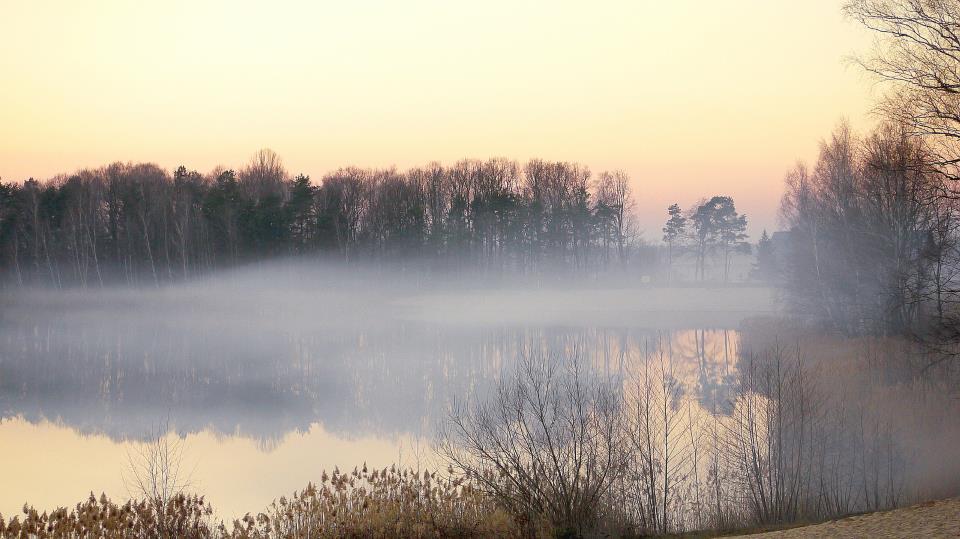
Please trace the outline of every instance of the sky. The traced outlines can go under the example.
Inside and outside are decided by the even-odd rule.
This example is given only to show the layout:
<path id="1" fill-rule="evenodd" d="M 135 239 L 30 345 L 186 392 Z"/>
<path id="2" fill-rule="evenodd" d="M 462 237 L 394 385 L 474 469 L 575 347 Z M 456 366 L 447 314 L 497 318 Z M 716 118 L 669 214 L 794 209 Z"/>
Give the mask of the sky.
<path id="1" fill-rule="evenodd" d="M 291 173 L 306 173 L 315 179 L 343 165 L 407 168 L 435 160 L 450 164 L 463 157 L 538 158 L 582 162 L 596 173 L 621 168 L 631 175 L 643 239 L 656 242 L 670 202 L 687 208 L 704 196 L 729 194 L 751 221 L 750 233 L 775 226 L 783 175 L 797 160 L 814 161 L 819 143 L 844 117 L 861 132 L 877 121 L 870 113 L 877 92 L 868 77 L 844 59 L 869 47 L 871 37 L 841 14 L 841 2 L 825 0 L 646 1 L 537 2 L 518 0 L 457 1 L 243 2 L 169 1 L 165 2 L 0 0 L 0 178 L 7 181 L 42 178 L 117 161 L 151 161 L 172 170 L 181 163 L 196 170 L 242 166 L 260 147 L 276 150 Z"/>

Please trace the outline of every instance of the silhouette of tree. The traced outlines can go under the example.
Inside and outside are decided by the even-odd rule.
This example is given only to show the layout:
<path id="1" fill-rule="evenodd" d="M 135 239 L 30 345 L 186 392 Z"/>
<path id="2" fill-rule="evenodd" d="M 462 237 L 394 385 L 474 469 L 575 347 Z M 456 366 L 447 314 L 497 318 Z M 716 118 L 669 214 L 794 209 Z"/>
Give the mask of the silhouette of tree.
<path id="1" fill-rule="evenodd" d="M 856 59 L 857 63 L 880 80 L 889 83 L 889 91 L 880 104 L 881 112 L 893 122 L 908 127 L 910 134 L 923 136 L 940 172 L 955 180 L 959 178 L 960 150 L 960 80 L 960 4 L 949 1 L 901 0 L 852 0 L 844 6 L 845 13 L 876 34 L 878 39 L 871 54 Z"/>
<path id="2" fill-rule="evenodd" d="M 730 255 L 737 251 L 741 251 L 748 247 L 744 240 L 747 236 L 745 231 L 747 223 L 746 216 L 738 214 L 732 198 L 727 196 L 715 196 L 696 207 L 688 219 L 692 225 L 692 241 L 696 256 L 697 277 L 701 280 L 705 280 L 705 264 L 706 256 L 713 250 L 719 250 L 723 258 L 724 282 L 729 280 Z"/>
<path id="3" fill-rule="evenodd" d="M 669 217 L 663 229 L 663 241 L 667 244 L 668 250 L 668 279 L 672 280 L 673 265 L 675 253 L 681 245 L 686 233 L 686 229 L 687 219 L 684 215 L 678 204 L 673 204 L 668 207 L 668 213 Z"/>
<path id="4" fill-rule="evenodd" d="M 768 282 L 776 279 L 778 273 L 777 268 L 776 253 L 773 243 L 768 234 L 766 229 L 764 229 L 758 241 L 757 245 L 756 260 L 753 269 L 753 274 L 757 279 Z"/>

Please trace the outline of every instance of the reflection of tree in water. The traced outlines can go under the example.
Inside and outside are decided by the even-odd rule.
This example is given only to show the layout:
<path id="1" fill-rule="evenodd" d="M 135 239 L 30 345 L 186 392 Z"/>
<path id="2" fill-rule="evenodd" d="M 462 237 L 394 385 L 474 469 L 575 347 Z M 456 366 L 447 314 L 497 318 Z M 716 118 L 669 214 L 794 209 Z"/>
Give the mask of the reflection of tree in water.
<path id="1" fill-rule="evenodd" d="M 139 438 L 150 434 L 158 421 L 168 418 L 180 433 L 209 430 L 219 434 L 248 436 L 270 444 L 292 431 L 305 430 L 316 421 L 339 436 L 428 434 L 454 397 L 481 396 L 524 350 L 537 346 L 549 351 L 583 350 L 602 374 L 622 376 L 626 362 L 660 339 L 674 357 L 679 378 L 707 404 L 726 402 L 735 359 L 735 336 L 719 331 L 685 331 L 663 336 L 641 330 L 565 328 L 503 328 L 470 330 L 413 322 L 374 325 L 363 330 L 327 329 L 294 330 L 237 320 L 195 324 L 156 320 L 93 319 L 39 316 L 4 322 L 0 330 L 0 414 L 5 418 L 19 415 L 32 422 L 47 419 L 60 422 L 83 433 L 102 433 L 116 439 Z"/>
<path id="2" fill-rule="evenodd" d="M 675 357 L 683 365 L 695 366 L 695 371 L 688 380 L 696 379 L 696 390 L 701 406 L 715 413 L 727 413 L 731 404 L 734 400 L 735 378 L 737 358 L 737 339 L 735 333 L 729 330 L 710 330 L 698 329 L 686 332 L 671 342 L 675 352 Z"/>
<path id="3" fill-rule="evenodd" d="M 625 365 L 663 353 L 670 363 L 673 375 L 682 385 L 683 391 L 696 395 L 701 406 L 706 410 L 716 413 L 728 413 L 731 402 L 735 401 L 738 338 L 737 332 L 730 330 L 715 330 L 693 329 L 666 333 L 647 332 L 639 330 L 598 330 L 594 332 L 595 352 L 605 363 L 595 363 L 599 367 L 609 369 L 612 364 L 617 361 Z"/>

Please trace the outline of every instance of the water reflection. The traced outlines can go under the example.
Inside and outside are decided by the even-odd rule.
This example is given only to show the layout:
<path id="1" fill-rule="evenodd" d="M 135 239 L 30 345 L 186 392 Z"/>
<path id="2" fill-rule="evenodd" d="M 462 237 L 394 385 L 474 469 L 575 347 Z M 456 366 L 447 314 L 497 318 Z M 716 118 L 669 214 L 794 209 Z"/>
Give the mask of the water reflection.
<path id="1" fill-rule="evenodd" d="M 201 492 L 214 502 L 218 515 L 226 520 L 265 508 L 274 498 L 303 488 L 308 480 L 317 480 L 323 469 L 349 469 L 361 459 L 371 465 L 380 467 L 399 462 L 415 465 L 419 454 L 424 453 L 421 443 L 409 437 L 389 439 L 371 436 L 346 439 L 331 434 L 316 424 L 303 431 L 288 433 L 266 450 L 254 439 L 235 436 L 220 436 L 208 431 L 189 434 L 183 437 L 183 469 L 189 472 L 189 489 Z M 6 517 L 18 513 L 25 502 L 48 509 L 60 506 L 69 506 L 85 498 L 93 490 L 98 496 L 101 491 L 115 499 L 126 499 L 130 494 L 124 481 L 129 455 L 135 455 L 142 442 L 113 440 L 104 435 L 83 435 L 63 424 L 14 418 L 0 421 L 0 451 L 4 464 L 3 486 L 0 490 L 0 511 Z"/>
<path id="2" fill-rule="evenodd" d="M 379 467 L 414 455 L 418 440 L 427 440 L 453 398 L 481 396 L 524 350 L 539 346 L 548 353 L 577 346 L 600 371 L 622 377 L 631 365 L 659 349 L 673 362 L 674 374 L 706 410 L 721 411 L 731 399 L 736 370 L 737 333 L 730 330 L 694 329 L 664 332 L 639 328 L 522 325 L 471 327 L 397 318 L 358 329 L 346 325 L 294 324 L 273 314 L 252 318 L 186 319 L 168 316 L 125 317 L 121 314 L 55 312 L 4 318 L 0 332 L 0 455 L 8 464 L 0 499 L 0 512 L 18 511 L 24 501 L 45 507 L 74 503 L 93 489 L 125 498 L 120 474 L 128 451 L 153 433 L 158 424 L 168 423 L 185 439 L 197 489 L 211 498 L 226 517 L 260 509 L 275 497 L 301 487 L 325 468 L 354 466 L 364 461 Z"/>

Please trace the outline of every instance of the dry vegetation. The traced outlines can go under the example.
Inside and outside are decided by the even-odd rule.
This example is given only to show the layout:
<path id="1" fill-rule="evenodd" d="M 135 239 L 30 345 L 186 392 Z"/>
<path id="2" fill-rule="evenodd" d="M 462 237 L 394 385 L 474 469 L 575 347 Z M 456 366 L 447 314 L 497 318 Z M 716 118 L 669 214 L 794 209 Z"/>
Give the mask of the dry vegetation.
<path id="1" fill-rule="evenodd" d="M 41 513 L 29 506 L 24 507 L 23 514 L 5 522 L 0 518 L 0 536 L 11 538 L 31 537 L 178 538 L 350 538 L 509 537 L 518 535 L 510 517 L 496 506 L 495 501 L 478 490 L 470 478 L 444 478 L 433 472 L 395 469 L 369 470 L 365 467 L 347 474 L 335 470 L 329 477 L 325 472 L 319 485 L 310 485 L 288 498 L 283 496 L 257 515 L 248 514 L 229 525 L 215 522 L 211 506 L 201 497 L 176 494 L 165 505 L 152 498 L 118 505 L 101 495 L 99 500 L 94 496 L 70 509 L 60 508 L 49 513 Z"/>

